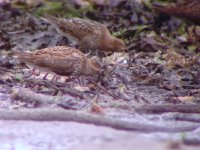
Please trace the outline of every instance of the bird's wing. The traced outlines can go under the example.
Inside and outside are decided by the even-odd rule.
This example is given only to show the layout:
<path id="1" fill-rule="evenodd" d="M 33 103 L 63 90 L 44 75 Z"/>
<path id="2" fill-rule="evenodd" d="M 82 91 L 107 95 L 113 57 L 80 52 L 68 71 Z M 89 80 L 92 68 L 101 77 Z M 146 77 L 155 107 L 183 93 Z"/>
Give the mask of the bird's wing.
<path id="1" fill-rule="evenodd" d="M 74 69 L 74 64 L 80 64 L 86 59 L 83 53 L 76 49 L 71 48 L 67 47 L 58 47 L 47 48 L 40 50 L 35 51 L 31 53 L 22 53 L 17 55 L 18 59 L 23 62 L 31 64 L 34 66 L 42 68 L 46 68 L 46 69 L 54 72 L 61 75 L 69 75 L 71 74 L 79 68 Z"/>
<path id="2" fill-rule="evenodd" d="M 52 16 L 46 15 L 45 18 L 50 21 L 49 22 L 53 24 L 55 28 L 63 33 L 66 33 L 78 39 L 80 39 L 88 35 L 99 34 L 101 34 L 101 24 L 97 22 L 89 20 L 77 18 L 71 18 L 67 19 L 57 18 Z"/>

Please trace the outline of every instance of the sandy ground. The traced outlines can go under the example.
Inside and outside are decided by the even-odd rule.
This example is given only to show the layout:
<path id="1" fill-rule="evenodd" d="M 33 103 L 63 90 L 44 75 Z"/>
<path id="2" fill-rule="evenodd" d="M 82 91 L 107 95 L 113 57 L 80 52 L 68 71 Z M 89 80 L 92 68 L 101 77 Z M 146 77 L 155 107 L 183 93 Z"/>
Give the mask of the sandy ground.
<path id="1" fill-rule="evenodd" d="M 152 134 L 142 134 L 131 132 L 121 131 L 105 127 L 98 127 L 93 125 L 89 125 L 71 122 L 47 122 L 25 121 L 0 121 L 0 150 L 37 150 L 68 150 L 66 149 L 75 150 L 80 150 L 84 149 L 91 150 L 98 150 L 102 149 L 107 150 L 113 149 L 118 150 L 132 150 L 134 147 L 138 150 L 166 150 L 170 149 L 197 150 L 200 148 L 196 147 L 185 146 L 177 141 L 179 140 L 161 140 L 159 137 Z"/>

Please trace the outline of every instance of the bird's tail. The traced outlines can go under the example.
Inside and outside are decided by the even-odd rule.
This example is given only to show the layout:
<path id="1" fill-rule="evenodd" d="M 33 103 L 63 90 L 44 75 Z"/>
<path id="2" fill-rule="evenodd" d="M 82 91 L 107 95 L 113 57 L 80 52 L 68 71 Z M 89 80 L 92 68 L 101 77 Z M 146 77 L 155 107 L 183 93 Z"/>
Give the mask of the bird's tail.
<path id="1" fill-rule="evenodd" d="M 63 19 L 52 16 L 46 14 L 44 17 L 45 17 L 45 21 L 46 20 L 51 24 L 52 24 L 58 33 L 65 36 L 74 39 L 72 38 L 76 39 L 79 39 L 83 37 L 81 33 L 79 32 L 78 34 L 77 31 L 80 27 L 78 26 L 80 25 L 78 25 L 69 19 Z"/>
<path id="2" fill-rule="evenodd" d="M 56 24 L 58 23 L 58 18 L 55 17 L 47 14 L 45 14 L 43 19 L 49 22 L 49 23 Z"/>
<path id="3" fill-rule="evenodd" d="M 28 52 L 14 51 L 12 53 L 14 58 L 15 58 L 22 62 L 28 62 L 26 61 L 30 62 L 32 59 L 31 54 Z"/>
<path id="4" fill-rule="evenodd" d="M 176 7 L 172 6 L 165 6 L 158 4 L 153 4 L 153 9 L 159 12 L 169 15 L 174 15 L 179 14 L 178 10 L 174 8 Z"/>

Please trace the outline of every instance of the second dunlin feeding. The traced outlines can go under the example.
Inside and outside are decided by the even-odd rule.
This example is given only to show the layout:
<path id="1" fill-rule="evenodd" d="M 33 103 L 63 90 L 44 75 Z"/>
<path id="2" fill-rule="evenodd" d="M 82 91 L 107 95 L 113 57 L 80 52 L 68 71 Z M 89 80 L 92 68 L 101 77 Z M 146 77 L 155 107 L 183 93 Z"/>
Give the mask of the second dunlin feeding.
<path id="1" fill-rule="evenodd" d="M 79 49 L 84 52 L 90 51 L 91 52 L 101 51 L 102 52 L 121 52 L 125 51 L 126 47 L 124 42 L 122 40 L 115 37 L 110 34 L 110 32 L 106 26 L 98 22 L 90 20 L 77 18 L 67 18 L 69 19 L 57 18 L 52 16 L 46 15 L 45 17 L 56 29 L 61 35 L 68 37 L 70 36 L 73 39 L 75 39 L 79 46 Z"/>

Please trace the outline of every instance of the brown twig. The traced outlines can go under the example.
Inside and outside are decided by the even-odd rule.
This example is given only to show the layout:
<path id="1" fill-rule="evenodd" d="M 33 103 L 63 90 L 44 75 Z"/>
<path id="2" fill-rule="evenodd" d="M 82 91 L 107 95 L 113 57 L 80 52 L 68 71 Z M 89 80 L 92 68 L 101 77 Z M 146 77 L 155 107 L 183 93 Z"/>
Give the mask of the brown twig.
<path id="1" fill-rule="evenodd" d="M 80 94 L 80 92 L 74 89 L 68 88 L 67 87 L 65 83 L 61 84 L 56 82 L 55 83 L 47 80 L 29 80 L 31 79 L 25 81 L 32 82 L 35 84 L 32 86 L 39 85 L 49 86 L 51 87 L 55 89 L 55 90 L 59 90 L 63 91 L 68 94 L 74 97 L 79 97 L 80 99 L 84 99 L 84 98 L 83 94 Z M 59 86 L 64 86 L 62 87 L 57 87 Z"/>
<path id="2" fill-rule="evenodd" d="M 93 124 L 100 126 L 106 126 L 111 127 L 116 129 L 127 130 L 135 131 L 150 132 L 182 132 L 194 130 L 200 126 L 200 125 L 180 126 L 159 126 L 144 124 L 145 123 L 129 122 L 120 120 L 109 118 L 102 116 L 76 111 L 59 109 L 43 109 L 39 108 L 41 109 L 31 109 L 11 110 L 0 110 L 0 119 L 3 120 L 25 120 L 46 121 L 73 121 L 82 123 Z"/>
<path id="3" fill-rule="evenodd" d="M 95 82 L 89 79 L 88 80 L 101 90 L 107 94 L 111 96 L 115 99 L 120 99 L 120 97 L 112 93 L 111 93 L 102 86 Z"/>
<path id="4" fill-rule="evenodd" d="M 183 143 L 187 145 L 191 145 L 200 146 L 200 138 L 194 138 L 196 137 L 190 138 L 187 137 L 183 138 Z"/>
<path id="5" fill-rule="evenodd" d="M 62 98 L 63 97 L 56 96 L 52 96 L 41 94 L 36 93 L 30 90 L 25 88 L 21 88 L 17 89 L 13 88 L 12 91 L 11 95 L 13 98 L 17 98 L 26 99 L 30 101 L 34 101 L 36 102 L 50 104 L 54 104 L 58 102 L 60 98 L 61 100 Z"/>
<path id="6" fill-rule="evenodd" d="M 87 101 L 73 101 L 68 95 L 58 96 L 52 96 L 41 94 L 36 93 L 28 89 L 24 88 L 19 88 L 21 89 L 13 89 L 13 90 L 12 94 L 11 94 L 13 98 L 18 98 L 23 99 L 28 101 L 37 102 L 41 104 L 55 104 L 64 108 L 71 109 L 76 109 L 74 110 L 81 109 L 82 109 L 86 107 L 88 103 L 85 102 Z M 74 96 L 76 96 L 75 94 Z"/>
<path id="7" fill-rule="evenodd" d="M 147 104 L 149 105 L 145 105 L 139 106 L 135 108 L 136 112 L 143 113 L 157 113 L 174 112 L 191 113 L 200 113 L 200 105 L 198 104 L 160 104 L 162 105 L 154 104 Z"/>
<path id="8" fill-rule="evenodd" d="M 164 118 L 171 120 L 183 121 L 196 122 L 200 123 L 200 115 L 198 114 L 188 114 L 180 113 L 176 113 L 174 114 L 170 114 Z"/>

